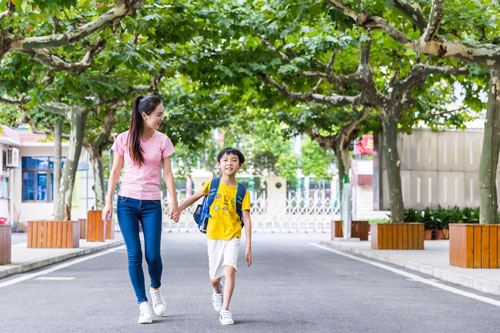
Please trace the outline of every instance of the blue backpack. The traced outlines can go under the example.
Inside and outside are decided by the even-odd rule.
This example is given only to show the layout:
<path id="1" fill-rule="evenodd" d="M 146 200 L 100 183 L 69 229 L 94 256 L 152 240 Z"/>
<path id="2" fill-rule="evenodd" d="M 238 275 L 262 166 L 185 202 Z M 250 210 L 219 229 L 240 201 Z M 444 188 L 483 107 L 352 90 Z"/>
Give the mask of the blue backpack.
<path id="1" fill-rule="evenodd" d="M 209 194 L 204 196 L 202 204 L 197 206 L 196 210 L 193 214 L 194 219 L 198 226 L 198 228 L 202 233 L 206 233 L 206 230 L 209 219 L 211 216 L 209 212 L 210 208 L 214 201 L 219 187 L 220 182 L 220 178 L 218 177 L 211 180 Z M 242 209 L 241 209 L 243 200 L 246 193 L 246 187 L 238 183 L 237 195 L 236 200 L 236 206 L 237 212 L 240 218 L 242 228 L 244 226 L 242 214 Z"/>

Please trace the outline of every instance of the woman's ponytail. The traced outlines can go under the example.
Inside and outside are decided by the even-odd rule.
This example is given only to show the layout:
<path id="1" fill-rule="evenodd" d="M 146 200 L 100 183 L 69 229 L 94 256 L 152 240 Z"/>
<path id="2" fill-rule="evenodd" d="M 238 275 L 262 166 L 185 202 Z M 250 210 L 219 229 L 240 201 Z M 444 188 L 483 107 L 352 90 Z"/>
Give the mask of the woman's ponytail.
<path id="1" fill-rule="evenodd" d="M 161 99 L 156 96 L 150 96 L 152 95 L 144 96 L 140 95 L 133 100 L 132 107 L 132 113 L 130 126 L 129 130 L 128 141 L 128 147 L 130 156 L 133 162 L 139 166 L 143 166 L 144 160 L 142 152 L 142 148 L 140 144 L 140 136 L 143 129 L 143 122 L 142 114 L 143 112 L 149 115 L 154 111 L 159 104 L 161 104 Z"/>

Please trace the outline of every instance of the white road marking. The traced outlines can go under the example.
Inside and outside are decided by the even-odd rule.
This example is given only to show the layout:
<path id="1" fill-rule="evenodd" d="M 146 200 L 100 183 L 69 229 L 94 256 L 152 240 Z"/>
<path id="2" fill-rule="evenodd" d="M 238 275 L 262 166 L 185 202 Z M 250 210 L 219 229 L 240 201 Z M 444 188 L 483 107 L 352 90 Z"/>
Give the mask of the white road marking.
<path id="1" fill-rule="evenodd" d="M 88 260 L 114 252 L 121 249 L 125 248 L 125 244 L 121 246 L 117 247 L 101 252 L 91 255 L 85 256 L 81 258 L 66 263 L 60 264 L 45 270 L 36 273 L 26 274 L 18 278 L 7 281 L 0 284 L 0 288 L 8 286 L 40 276 L 74 265 Z"/>
<path id="2" fill-rule="evenodd" d="M 344 256 L 349 258 L 381 268 L 406 277 L 410 280 L 419 282 L 433 286 L 437 288 L 466 297 L 470 298 L 486 303 L 499 307 L 500 307 L 500 301 L 490 298 L 465 291 L 452 287 L 436 281 L 435 279 L 427 279 L 419 276 L 387 265 L 356 257 L 356 256 L 344 253 L 316 243 L 310 243 L 310 245 Z"/>
<path id="3" fill-rule="evenodd" d="M 36 280 L 49 280 L 60 281 L 73 280 L 76 278 L 74 277 L 37 277 Z"/>

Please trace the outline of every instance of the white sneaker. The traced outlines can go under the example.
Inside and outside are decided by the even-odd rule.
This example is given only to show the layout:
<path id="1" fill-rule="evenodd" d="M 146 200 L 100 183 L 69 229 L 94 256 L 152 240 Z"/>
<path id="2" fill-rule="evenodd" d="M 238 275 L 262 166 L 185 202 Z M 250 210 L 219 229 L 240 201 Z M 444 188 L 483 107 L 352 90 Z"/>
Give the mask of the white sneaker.
<path id="1" fill-rule="evenodd" d="M 139 304 L 140 310 L 140 315 L 138 321 L 139 324 L 149 324 L 153 322 L 153 316 L 151 306 L 148 302 L 143 302 Z"/>
<path id="2" fill-rule="evenodd" d="M 223 293 L 218 294 L 214 292 L 212 295 L 212 301 L 213 307 L 215 311 L 219 312 L 222 310 L 223 302 Z"/>
<path id="3" fill-rule="evenodd" d="M 230 311 L 226 310 L 222 310 L 221 312 L 220 310 L 220 321 L 222 325 L 230 325 L 234 324 L 234 321 L 232 317 L 232 313 Z"/>
<path id="4" fill-rule="evenodd" d="M 222 282 L 220 282 L 221 292 L 220 294 L 217 294 L 214 289 L 212 296 L 212 301 L 213 307 L 215 311 L 219 312 L 222 310 L 223 302 L 223 286 Z"/>
<path id="5" fill-rule="evenodd" d="M 153 290 L 150 285 L 149 291 L 151 296 L 153 309 L 156 315 L 161 316 L 165 315 L 166 311 L 166 305 L 164 300 L 161 294 L 160 289 L 154 290 Z"/>

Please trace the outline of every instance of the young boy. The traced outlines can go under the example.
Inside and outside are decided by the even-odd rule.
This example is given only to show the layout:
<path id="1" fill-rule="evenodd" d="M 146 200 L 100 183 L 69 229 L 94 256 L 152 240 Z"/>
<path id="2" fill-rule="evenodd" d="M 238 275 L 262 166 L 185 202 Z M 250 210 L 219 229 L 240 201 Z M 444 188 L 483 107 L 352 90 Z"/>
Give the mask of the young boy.
<path id="1" fill-rule="evenodd" d="M 211 283 L 213 288 L 212 301 L 214 309 L 220 313 L 220 321 L 222 325 L 229 325 L 234 324 L 229 307 L 235 284 L 235 274 L 237 270 L 237 260 L 240 244 L 241 228 L 241 221 L 236 208 L 236 203 L 238 183 L 235 177 L 237 172 L 242 166 L 244 162 L 244 156 L 239 150 L 232 148 L 224 148 L 217 156 L 217 166 L 221 171 L 222 177 L 213 203 L 209 208 L 211 217 L 208 222 L 206 232 L 209 263 L 209 272 Z M 246 238 L 246 245 L 245 258 L 249 268 L 252 262 L 251 255 L 251 233 L 250 204 L 249 193 L 247 189 L 241 206 Z M 211 181 L 207 181 L 199 192 L 182 202 L 179 207 L 181 211 L 190 206 L 200 198 L 209 194 Z M 225 276 L 224 295 L 222 289 L 221 278 Z"/>

